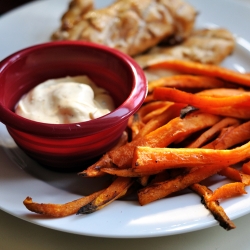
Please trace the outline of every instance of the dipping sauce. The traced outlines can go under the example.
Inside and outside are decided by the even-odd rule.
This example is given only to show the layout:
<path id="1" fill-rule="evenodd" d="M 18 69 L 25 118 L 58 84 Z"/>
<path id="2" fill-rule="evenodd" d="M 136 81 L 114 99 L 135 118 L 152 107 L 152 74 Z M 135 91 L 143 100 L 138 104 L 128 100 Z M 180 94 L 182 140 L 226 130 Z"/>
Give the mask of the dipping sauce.
<path id="1" fill-rule="evenodd" d="M 19 115 L 28 119 L 40 122 L 55 124 L 65 124 L 81 122 L 91 120 L 102 116 L 110 112 L 115 109 L 114 103 L 111 97 L 106 90 L 97 86 L 86 76 L 77 76 L 75 77 L 68 77 L 48 80 L 38 85 L 33 89 L 21 98 L 16 107 L 15 112 Z"/>

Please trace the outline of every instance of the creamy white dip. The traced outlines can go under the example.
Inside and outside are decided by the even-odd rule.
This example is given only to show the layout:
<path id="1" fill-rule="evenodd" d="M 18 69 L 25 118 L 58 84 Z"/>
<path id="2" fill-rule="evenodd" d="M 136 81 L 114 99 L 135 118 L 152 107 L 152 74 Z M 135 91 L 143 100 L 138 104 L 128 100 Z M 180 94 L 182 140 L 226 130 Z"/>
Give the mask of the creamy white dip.
<path id="1" fill-rule="evenodd" d="M 40 84 L 23 96 L 16 106 L 15 112 L 19 115 L 28 119 L 40 122 L 55 124 L 64 124 L 81 122 L 91 120 L 102 116 L 112 111 L 115 107 L 112 99 L 106 90 L 97 86 L 86 76 L 77 76 L 75 77 L 68 77 L 48 80 Z"/>

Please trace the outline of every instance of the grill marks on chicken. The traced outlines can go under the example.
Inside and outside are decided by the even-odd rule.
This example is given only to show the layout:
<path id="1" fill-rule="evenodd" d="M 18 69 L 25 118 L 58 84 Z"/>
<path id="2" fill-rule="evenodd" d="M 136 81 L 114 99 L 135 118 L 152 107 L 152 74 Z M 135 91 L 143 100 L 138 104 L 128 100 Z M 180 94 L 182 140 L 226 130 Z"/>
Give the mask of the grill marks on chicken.
<path id="1" fill-rule="evenodd" d="M 85 14 L 91 10 L 93 10 L 94 6 L 93 0 L 72 0 L 69 4 L 68 9 L 63 15 L 61 19 L 61 26 L 57 31 L 52 34 L 52 39 L 56 41 L 59 37 L 62 41 L 62 39 L 67 38 L 68 34 L 69 31 L 80 21 Z"/>
<path id="2" fill-rule="evenodd" d="M 123 52 L 132 56 L 139 54 L 154 46 L 167 37 L 177 37 L 179 41 L 186 39 L 190 34 L 192 32 L 196 16 L 196 10 L 190 5 L 180 0 L 142 0 L 138 1 L 130 0 L 119 0 L 106 8 L 96 10 L 92 10 L 81 16 L 81 20 L 74 23 L 72 27 L 66 30 L 61 27 L 60 30 L 53 34 L 53 40 L 80 40 L 89 41 L 106 45 L 118 49 Z M 81 8 L 79 4 L 77 8 Z"/>

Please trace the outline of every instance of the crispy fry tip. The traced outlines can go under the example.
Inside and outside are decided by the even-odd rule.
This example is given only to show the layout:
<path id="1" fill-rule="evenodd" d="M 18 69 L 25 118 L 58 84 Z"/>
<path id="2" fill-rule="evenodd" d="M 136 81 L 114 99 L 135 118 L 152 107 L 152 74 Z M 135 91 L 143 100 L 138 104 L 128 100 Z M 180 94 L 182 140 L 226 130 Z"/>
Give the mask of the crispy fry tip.
<path id="1" fill-rule="evenodd" d="M 25 200 L 23 202 L 24 205 L 30 203 L 32 203 L 32 198 L 28 196 L 27 196 Z"/>

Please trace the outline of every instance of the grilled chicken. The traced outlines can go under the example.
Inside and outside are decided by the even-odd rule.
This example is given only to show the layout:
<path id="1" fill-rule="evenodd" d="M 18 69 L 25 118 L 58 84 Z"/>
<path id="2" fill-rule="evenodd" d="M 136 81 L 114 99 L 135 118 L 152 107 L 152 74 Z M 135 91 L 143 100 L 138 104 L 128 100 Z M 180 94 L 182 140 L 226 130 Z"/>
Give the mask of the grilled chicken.
<path id="1" fill-rule="evenodd" d="M 154 46 L 168 37 L 175 37 L 179 40 L 184 40 L 189 36 L 193 29 L 196 16 L 196 11 L 191 5 L 181 0 L 142 0 L 138 1 L 132 0 L 117 0 L 116 2 L 106 8 L 89 11 L 84 15 L 81 16 L 81 21 L 75 22 L 72 28 L 66 30 L 62 28 L 53 35 L 53 40 L 81 40 L 94 42 L 118 49 L 123 52 L 132 56 L 139 54 Z"/>
<path id="2" fill-rule="evenodd" d="M 146 70 L 147 66 L 163 61 L 171 59 L 177 59 L 193 61 L 202 63 L 207 64 L 219 64 L 229 55 L 233 52 L 235 45 L 235 41 L 234 37 L 228 30 L 219 28 L 217 29 L 202 29 L 194 31 L 184 42 L 178 45 L 172 46 L 168 46 L 164 47 L 156 46 L 149 51 L 145 54 L 135 57 L 135 59 L 139 65 L 143 68 L 146 74 L 149 81 L 156 79 L 163 76 L 177 74 L 178 72 L 169 71 L 165 70 Z"/>
<path id="3" fill-rule="evenodd" d="M 71 30 L 82 18 L 88 11 L 93 10 L 94 6 L 93 0 L 72 0 L 69 5 L 67 10 L 63 15 L 61 19 L 61 27 L 52 35 L 52 39 L 55 40 L 66 38 L 68 35 L 69 30 Z"/>
<path id="4" fill-rule="evenodd" d="M 227 56 L 231 54 L 235 46 L 235 40 L 233 35 L 228 31 L 224 29 L 203 29 L 194 31 L 188 39 L 179 45 L 162 47 L 156 46 L 148 52 L 146 54 L 135 57 L 135 59 L 142 68 L 144 68 L 154 63 L 169 59 L 178 59 L 194 61 L 203 63 L 208 64 L 218 64 L 222 62 Z"/>

